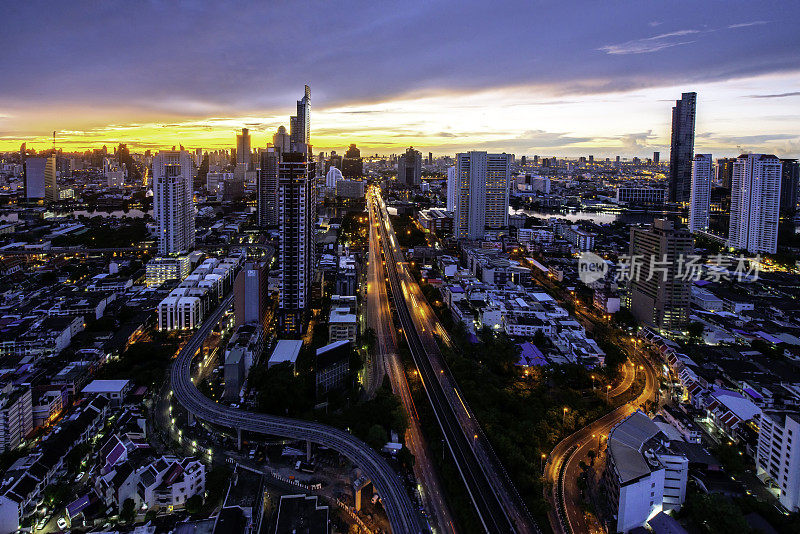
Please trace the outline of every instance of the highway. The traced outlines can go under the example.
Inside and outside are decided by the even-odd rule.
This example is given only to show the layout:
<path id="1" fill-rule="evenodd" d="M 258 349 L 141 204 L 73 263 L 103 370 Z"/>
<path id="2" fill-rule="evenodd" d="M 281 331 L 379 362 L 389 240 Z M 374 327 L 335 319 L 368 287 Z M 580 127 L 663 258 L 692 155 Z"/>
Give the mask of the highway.
<path id="1" fill-rule="evenodd" d="M 299 420 L 251 412 L 221 405 L 207 398 L 195 387 L 191 375 L 193 359 L 201 347 L 203 342 L 231 305 L 234 297 L 231 293 L 182 348 L 172 366 L 170 378 L 175 399 L 193 415 L 212 424 L 255 433 L 313 442 L 333 449 L 346 457 L 361 469 L 372 481 L 381 499 L 394 533 L 421 533 L 429 530 L 410 498 L 403 481 L 379 453 L 345 431 L 310 421 Z"/>
<path id="2" fill-rule="evenodd" d="M 382 200 L 376 190 L 371 190 L 369 198 L 370 208 L 380 215 L 379 223 L 390 286 L 402 328 L 423 385 L 447 444 L 484 528 L 488 532 L 538 532 L 538 528 L 532 520 L 524 504 L 496 456 L 449 371 L 433 334 L 442 331 L 437 319 L 422 297 L 417 284 L 406 268 L 404 259 Z"/>
<path id="3" fill-rule="evenodd" d="M 621 384 L 610 392 L 611 397 L 621 394 L 633 384 L 637 368 L 645 375 L 645 384 L 643 390 L 635 399 L 619 407 L 564 439 L 551 451 L 545 471 L 545 480 L 551 483 L 552 490 L 546 496 L 552 505 L 549 517 L 552 529 L 556 534 L 592 532 L 594 527 L 587 523 L 582 504 L 581 492 L 577 485 L 577 478 L 581 474 L 580 461 L 590 463 L 588 456 L 589 450 L 600 451 L 602 442 L 607 439 L 612 428 L 646 402 L 654 398 L 659 387 L 659 381 L 656 372 L 645 357 L 637 354 L 633 362 L 624 369 L 625 376 Z"/>
<path id="4" fill-rule="evenodd" d="M 374 209 L 369 209 L 370 229 L 370 241 L 367 286 L 367 324 L 376 331 L 377 345 L 376 363 L 387 368 L 394 394 L 400 397 L 409 422 L 409 427 L 406 433 L 406 444 L 415 458 L 414 472 L 420 487 L 421 500 L 432 521 L 434 532 L 457 532 L 445 499 L 440 478 L 431 460 L 427 442 L 421 431 L 419 418 L 409 386 L 403 364 L 397 352 L 397 344 L 396 331 L 389 306 L 386 284 L 386 273 L 381 254 L 377 217 Z M 381 377 L 383 373 L 375 373 Z"/>

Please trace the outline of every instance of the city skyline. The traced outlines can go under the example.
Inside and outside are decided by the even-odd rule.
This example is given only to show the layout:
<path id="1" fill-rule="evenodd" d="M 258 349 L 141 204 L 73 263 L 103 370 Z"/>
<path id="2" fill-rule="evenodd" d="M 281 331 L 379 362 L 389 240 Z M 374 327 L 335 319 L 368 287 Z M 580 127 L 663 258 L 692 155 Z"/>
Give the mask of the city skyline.
<path id="1" fill-rule="evenodd" d="M 333 9 L 320 4 L 298 54 L 282 58 L 281 45 L 291 32 L 281 25 L 293 10 L 285 6 L 264 7 L 245 14 L 229 8 L 230 20 L 222 20 L 200 6 L 152 7 L 125 13 L 135 22 L 147 18 L 149 24 L 134 24 L 136 35 L 108 21 L 126 8 L 112 5 L 99 9 L 90 23 L 73 8 L 58 7 L 36 19 L 26 6 L 13 6 L 8 17 L 21 20 L 2 38 L 9 53 L 0 63 L 11 73 L 0 85 L 0 150 L 15 150 L 22 141 L 38 150 L 50 148 L 54 129 L 58 145 L 66 150 L 94 148 L 125 141 L 133 150 L 168 148 L 180 144 L 212 150 L 234 146 L 233 131 L 250 128 L 254 146 L 264 146 L 292 111 L 288 105 L 297 86 L 308 82 L 315 94 L 314 150 L 344 149 L 354 141 L 365 154 L 399 153 L 409 145 L 446 155 L 468 150 L 563 156 L 632 157 L 659 151 L 668 153 L 671 103 L 683 92 L 698 92 L 696 151 L 722 157 L 749 151 L 791 156 L 800 149 L 800 134 L 795 126 L 800 115 L 800 38 L 792 31 L 798 15 L 783 2 L 760 5 L 757 19 L 745 3 L 732 5 L 720 12 L 710 5 L 694 7 L 691 22 L 673 5 L 656 6 L 619 3 L 612 7 L 587 5 L 576 7 L 516 5 L 519 15 L 512 20 L 481 5 L 467 5 L 454 10 L 446 25 L 438 15 L 451 6 L 441 2 L 398 11 L 368 6 Z M 392 45 L 408 27 L 414 28 L 407 50 L 398 66 Z M 247 51 L 263 49 L 272 59 L 269 69 L 253 69 Z M 466 39 L 457 27 L 473 27 L 482 24 L 481 38 Z M 37 23 L 37 42 L 29 42 L 31 19 Z M 176 20 L 179 32 L 159 31 Z M 81 42 L 67 37 L 85 31 Z M 266 23 L 266 31 L 255 31 L 255 25 Z"/>

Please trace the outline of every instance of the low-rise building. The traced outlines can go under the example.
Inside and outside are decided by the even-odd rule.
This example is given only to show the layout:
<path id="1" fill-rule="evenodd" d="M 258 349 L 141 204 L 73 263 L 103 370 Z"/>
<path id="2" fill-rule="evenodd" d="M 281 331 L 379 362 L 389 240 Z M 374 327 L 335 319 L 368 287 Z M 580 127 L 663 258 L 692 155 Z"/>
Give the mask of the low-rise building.
<path id="1" fill-rule="evenodd" d="M 615 426 L 609 434 L 607 445 L 607 459 L 603 483 L 610 506 L 615 512 L 616 523 L 615 532 L 627 532 L 646 524 L 648 520 L 662 511 L 679 510 L 685 499 L 688 477 L 688 458 L 653 421 L 642 412 L 637 411 Z"/>

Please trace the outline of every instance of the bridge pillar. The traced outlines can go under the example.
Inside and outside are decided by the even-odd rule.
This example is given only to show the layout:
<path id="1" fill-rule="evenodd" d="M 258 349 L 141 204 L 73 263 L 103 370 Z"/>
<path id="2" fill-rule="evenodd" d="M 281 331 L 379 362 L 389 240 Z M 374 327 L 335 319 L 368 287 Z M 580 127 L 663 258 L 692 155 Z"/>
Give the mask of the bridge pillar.
<path id="1" fill-rule="evenodd" d="M 242 447 L 242 433 L 241 429 L 237 429 L 237 450 L 241 451 Z"/>
<path id="2" fill-rule="evenodd" d="M 195 420 L 194 415 L 190 412 L 189 412 L 187 417 L 187 421 L 189 426 L 193 426 L 195 422 Z"/>
<path id="3" fill-rule="evenodd" d="M 307 441 L 307 450 L 306 452 L 307 462 L 311 463 L 312 453 L 312 445 L 311 441 Z"/>

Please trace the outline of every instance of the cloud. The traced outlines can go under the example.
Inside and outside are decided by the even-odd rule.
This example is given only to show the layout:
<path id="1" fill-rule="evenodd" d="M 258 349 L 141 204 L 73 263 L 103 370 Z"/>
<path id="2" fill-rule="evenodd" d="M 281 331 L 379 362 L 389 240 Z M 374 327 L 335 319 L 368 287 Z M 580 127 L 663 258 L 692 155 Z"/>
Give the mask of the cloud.
<path id="1" fill-rule="evenodd" d="M 696 40 L 681 40 L 675 38 L 680 38 L 701 33 L 700 30 L 686 29 L 662 34 L 651 37 L 633 40 L 618 44 L 606 45 L 598 49 L 610 55 L 616 55 L 639 54 L 656 52 L 668 48 L 692 43 Z"/>
<path id="2" fill-rule="evenodd" d="M 789 92 L 773 94 L 762 94 L 746 95 L 750 98 L 762 99 L 777 98 L 782 98 L 796 96 L 800 96 L 800 91 L 795 91 L 793 92 Z"/>
<path id="3" fill-rule="evenodd" d="M 768 21 L 759 20 L 750 22 L 733 24 L 726 27 L 729 29 L 735 29 L 748 27 L 761 25 L 768 24 Z"/>
<path id="4" fill-rule="evenodd" d="M 648 140 L 649 141 L 657 138 L 656 137 L 651 130 L 644 132 L 624 134 L 618 137 L 623 146 L 627 149 L 632 149 L 645 148 L 649 146 Z"/>

